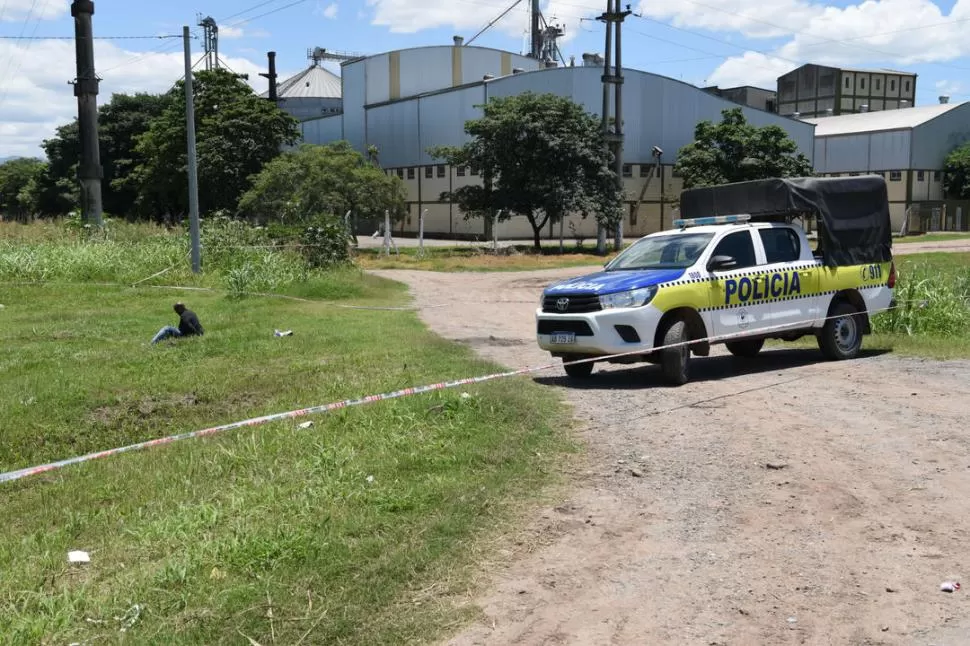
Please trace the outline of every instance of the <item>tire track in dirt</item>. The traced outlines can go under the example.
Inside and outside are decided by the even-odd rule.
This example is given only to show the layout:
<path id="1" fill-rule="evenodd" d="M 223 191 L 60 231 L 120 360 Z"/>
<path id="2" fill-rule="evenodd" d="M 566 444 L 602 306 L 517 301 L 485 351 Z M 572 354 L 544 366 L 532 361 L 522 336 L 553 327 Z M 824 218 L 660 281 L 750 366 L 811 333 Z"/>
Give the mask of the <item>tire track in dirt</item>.
<path id="1" fill-rule="evenodd" d="M 939 582 L 969 573 L 965 538 L 970 525 L 970 445 L 970 362 L 937 363 L 870 353 L 857 361 L 827 364 L 816 350 L 772 350 L 745 362 L 715 349 L 711 358 L 696 360 L 692 382 L 680 388 L 662 387 L 657 368 L 597 366 L 593 379 L 576 386 L 558 370 L 533 376 L 575 406 L 588 456 L 588 468 L 571 476 L 574 486 L 567 499 L 543 511 L 529 529 L 536 549 L 523 548 L 490 567 L 483 597 L 471 601 L 483 610 L 480 619 L 446 642 L 450 644 L 789 644 L 928 644 L 970 640 L 970 624 L 963 595 L 940 593 Z M 589 272 L 582 268 L 510 274 L 448 274 L 414 271 L 373 272 L 408 284 L 419 306 L 451 304 L 422 310 L 422 318 L 441 336 L 468 343 L 482 355 L 512 368 L 550 362 L 534 341 L 534 312 L 542 287 L 554 279 Z"/>

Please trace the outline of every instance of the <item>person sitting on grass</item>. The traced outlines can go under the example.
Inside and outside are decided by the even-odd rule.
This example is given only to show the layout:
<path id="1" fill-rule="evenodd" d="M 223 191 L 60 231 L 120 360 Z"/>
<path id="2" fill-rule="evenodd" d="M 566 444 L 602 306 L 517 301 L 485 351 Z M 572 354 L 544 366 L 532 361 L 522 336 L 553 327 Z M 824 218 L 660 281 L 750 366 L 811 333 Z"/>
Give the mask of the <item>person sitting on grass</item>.
<path id="1" fill-rule="evenodd" d="M 198 318 L 195 313 L 187 309 L 183 303 L 179 302 L 174 305 L 174 311 L 179 315 L 180 319 L 178 327 L 168 326 L 164 326 L 155 336 L 152 341 L 152 345 L 171 337 L 200 336 L 204 334 L 204 330 Z"/>

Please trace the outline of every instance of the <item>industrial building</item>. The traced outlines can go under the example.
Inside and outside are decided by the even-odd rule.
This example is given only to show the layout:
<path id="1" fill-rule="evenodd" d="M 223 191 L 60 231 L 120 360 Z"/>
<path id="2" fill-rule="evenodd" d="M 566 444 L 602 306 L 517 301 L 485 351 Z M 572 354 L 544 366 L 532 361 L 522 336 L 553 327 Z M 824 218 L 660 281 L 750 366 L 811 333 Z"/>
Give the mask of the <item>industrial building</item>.
<path id="1" fill-rule="evenodd" d="M 721 97 L 739 104 L 770 112 L 777 112 L 777 94 L 776 90 L 770 90 L 753 86 L 741 86 L 729 88 L 720 88 L 716 86 L 704 87 L 704 91 Z"/>
<path id="2" fill-rule="evenodd" d="M 807 119 L 815 128 L 814 166 L 817 173 L 826 176 L 881 174 L 887 180 L 893 227 L 897 232 L 901 229 L 907 210 L 927 205 L 940 205 L 944 199 L 942 179 L 945 158 L 955 148 L 970 140 L 970 102 L 954 104 L 943 103 L 906 109 Z"/>
<path id="3" fill-rule="evenodd" d="M 569 97 L 597 116 L 601 113 L 603 100 L 602 67 L 594 56 L 584 56 L 582 66 L 556 66 L 548 60 L 465 44 L 457 37 L 453 45 L 424 47 L 389 52 L 342 62 L 342 114 L 306 120 L 301 125 L 303 140 L 317 145 L 347 139 L 359 152 L 376 145 L 382 167 L 402 178 L 408 191 L 409 217 L 395 229 L 408 233 L 417 232 L 418 214 L 426 211 L 425 230 L 429 235 L 470 238 L 483 236 L 488 228 L 480 219 L 467 220 L 456 205 L 440 199 L 442 193 L 479 180 L 472 168 L 452 168 L 427 154 L 430 146 L 458 146 L 468 140 L 463 130 L 466 121 L 480 117 L 480 106 L 490 99 L 531 91 Z M 703 120 L 720 121 L 722 109 L 737 108 L 737 104 L 680 81 L 637 70 L 625 69 L 623 91 L 624 166 L 622 170 L 626 199 L 625 234 L 640 235 L 669 227 L 676 214 L 673 202 L 679 197 L 681 182 L 671 170 L 680 149 L 692 141 L 696 124 Z M 789 134 L 803 154 L 812 159 L 814 125 L 761 110 L 741 106 L 747 120 L 755 126 L 779 125 Z M 525 218 L 518 217 L 499 225 L 498 234 L 504 238 L 531 237 L 531 228 Z M 595 219 L 567 218 L 566 236 L 595 238 Z M 547 235 L 559 237 L 550 226 Z"/>
<path id="4" fill-rule="evenodd" d="M 812 64 L 807 64 L 777 78 L 777 106 L 779 114 L 799 118 L 809 118 L 898 109 L 913 107 L 916 94 L 916 74 L 901 71 L 880 69 L 876 70 L 831 67 Z"/>

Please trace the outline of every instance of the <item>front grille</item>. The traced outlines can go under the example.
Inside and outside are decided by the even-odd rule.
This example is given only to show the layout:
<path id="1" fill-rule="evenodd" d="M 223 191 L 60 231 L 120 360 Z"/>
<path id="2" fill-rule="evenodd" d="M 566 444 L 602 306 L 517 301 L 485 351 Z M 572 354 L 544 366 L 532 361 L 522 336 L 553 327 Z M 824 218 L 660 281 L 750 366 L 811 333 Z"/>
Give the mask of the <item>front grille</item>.
<path id="1" fill-rule="evenodd" d="M 543 311 L 550 313 L 586 313 L 599 311 L 602 309 L 600 304 L 599 297 L 595 295 L 583 294 L 555 294 L 551 295 L 546 295 L 543 300 Z M 561 299 L 566 299 L 568 302 L 565 309 L 559 309 L 557 304 Z"/>
<path id="2" fill-rule="evenodd" d="M 634 327 L 627 325 L 615 325 L 616 330 L 625 343 L 638 343 L 642 340 Z"/>
<path id="3" fill-rule="evenodd" d="M 584 321 L 568 320 L 539 320 L 537 326 L 537 330 L 538 334 L 546 335 L 560 333 L 574 333 L 578 336 L 593 336 L 592 328 Z"/>

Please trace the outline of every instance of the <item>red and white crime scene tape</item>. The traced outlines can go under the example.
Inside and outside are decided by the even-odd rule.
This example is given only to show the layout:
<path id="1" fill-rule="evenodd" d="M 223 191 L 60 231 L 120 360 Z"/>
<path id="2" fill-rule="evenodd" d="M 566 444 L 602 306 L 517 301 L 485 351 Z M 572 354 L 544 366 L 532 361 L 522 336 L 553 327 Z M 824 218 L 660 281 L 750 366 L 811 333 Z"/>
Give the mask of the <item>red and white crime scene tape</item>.
<path id="1" fill-rule="evenodd" d="M 371 395 L 357 399 L 352 399 L 253 418 L 224 425 L 178 434 L 121 447 L 101 451 L 0 474 L 0 483 L 10 482 L 56 470 L 69 466 L 124 453 L 173 443 L 182 440 L 213 435 L 222 432 L 315 414 L 327 413 L 336 410 L 430 392 L 544 371 L 567 365 L 595 362 L 643 354 L 643 348 L 627 352 L 561 363 L 557 362 L 514 370 L 408 388 L 391 392 Z M 653 347 L 650 351 L 671 349 L 704 341 L 715 342 L 746 336 L 745 331 Z M 765 332 L 792 328 L 792 322 L 787 324 L 762 328 Z M 875 310 L 869 315 L 898 308 L 898 304 L 880 310 Z M 830 316 L 818 320 L 825 321 L 843 317 L 839 316 Z"/>

